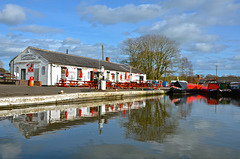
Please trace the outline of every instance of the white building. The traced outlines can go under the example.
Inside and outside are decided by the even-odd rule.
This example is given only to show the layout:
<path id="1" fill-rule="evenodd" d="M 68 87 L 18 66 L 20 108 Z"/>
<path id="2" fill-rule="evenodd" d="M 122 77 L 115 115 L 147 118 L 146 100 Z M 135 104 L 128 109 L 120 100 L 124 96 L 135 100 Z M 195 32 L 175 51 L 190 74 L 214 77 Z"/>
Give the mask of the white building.
<path id="1" fill-rule="evenodd" d="M 15 75 L 17 80 L 29 80 L 32 75 L 35 81 L 41 81 L 43 85 L 55 85 L 62 79 L 71 80 L 86 81 L 90 81 L 94 80 L 98 78 L 101 71 L 103 72 L 102 75 L 108 80 L 115 82 L 139 81 L 140 80 L 146 81 L 146 74 L 135 68 L 128 66 L 120 64 L 109 62 L 109 57 L 107 61 L 101 60 L 84 57 L 46 50 L 41 49 L 32 47 L 27 47 L 25 50 L 13 59 L 11 60 L 10 64 L 10 68 L 11 74 Z"/>

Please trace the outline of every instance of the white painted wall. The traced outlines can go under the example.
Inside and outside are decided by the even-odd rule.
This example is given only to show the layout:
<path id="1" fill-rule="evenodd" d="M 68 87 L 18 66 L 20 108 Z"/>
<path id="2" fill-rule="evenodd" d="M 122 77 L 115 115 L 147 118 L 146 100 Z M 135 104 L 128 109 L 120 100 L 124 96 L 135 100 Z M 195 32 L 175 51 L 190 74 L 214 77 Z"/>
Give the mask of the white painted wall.
<path id="1" fill-rule="evenodd" d="M 60 117 L 61 111 L 59 110 L 49 110 L 51 111 L 47 111 L 47 119 L 48 123 L 54 123 L 60 121 Z"/>
<path id="2" fill-rule="evenodd" d="M 66 79 L 69 80 L 88 81 L 90 81 L 91 77 L 90 78 L 91 74 L 90 71 L 99 71 L 99 69 L 71 66 L 52 64 L 48 63 L 48 61 L 30 49 L 27 48 L 14 59 L 10 64 L 10 72 L 15 75 L 17 80 L 21 80 L 21 71 L 22 69 L 26 69 L 26 80 L 29 80 L 31 76 L 34 76 L 34 72 L 28 72 L 28 64 L 34 64 L 34 68 L 38 68 L 39 70 L 39 81 L 42 81 L 42 85 L 56 85 L 61 79 L 62 75 L 61 71 L 61 67 L 65 67 L 68 69 L 69 75 Z M 130 81 L 129 77 L 130 73 L 128 71 L 127 75 L 127 79 L 125 79 L 125 72 L 121 72 L 109 70 L 104 70 L 104 74 L 105 78 L 106 79 L 113 82 L 128 82 Z M 132 73 L 132 77 L 130 75 L 131 81 L 139 81 L 139 75 L 144 76 L 144 80 L 146 80 L 146 75 Z M 77 71 L 77 68 L 82 69 L 83 75 L 83 76 L 80 80 L 78 77 L 79 75 Z M 107 78 L 107 72 L 111 72 L 109 74 L 109 78 Z M 44 75 L 43 68 L 44 66 L 45 68 L 45 73 Z M 114 79 L 112 78 L 112 74 L 114 74 Z M 122 76 L 122 79 L 119 78 Z"/>
<path id="3" fill-rule="evenodd" d="M 34 65 L 34 69 L 39 69 L 39 75 L 38 73 L 39 79 L 39 81 L 42 81 L 42 85 L 46 85 L 47 83 L 47 72 L 48 62 L 43 58 L 39 55 L 34 53 L 31 49 L 26 49 L 16 57 L 10 64 L 10 72 L 15 75 L 17 80 L 21 80 L 22 71 L 20 70 L 25 69 L 26 77 L 25 75 L 26 80 L 29 80 L 31 76 L 34 76 L 34 72 L 28 72 L 28 64 L 32 64 Z M 45 74 L 43 74 L 42 69 L 43 71 L 43 67 L 45 67 Z M 36 77 L 34 77 L 35 79 L 36 81 Z"/>
<path id="4" fill-rule="evenodd" d="M 76 108 L 70 108 L 66 110 L 65 109 L 65 113 L 67 110 L 67 120 L 72 120 L 76 118 Z"/>
<path id="5" fill-rule="evenodd" d="M 61 78 L 61 66 L 52 64 L 48 64 L 49 67 L 48 72 L 49 70 L 48 77 L 49 77 L 48 80 L 48 85 L 56 85 L 56 83 L 58 83 Z"/>

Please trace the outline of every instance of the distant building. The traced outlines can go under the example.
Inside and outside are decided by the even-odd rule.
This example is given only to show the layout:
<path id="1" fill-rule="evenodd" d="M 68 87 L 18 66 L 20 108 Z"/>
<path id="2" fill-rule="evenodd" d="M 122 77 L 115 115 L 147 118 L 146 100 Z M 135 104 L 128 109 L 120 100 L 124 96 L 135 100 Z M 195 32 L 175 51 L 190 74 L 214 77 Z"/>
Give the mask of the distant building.
<path id="1" fill-rule="evenodd" d="M 32 47 L 27 47 L 23 52 L 10 61 L 10 72 L 15 75 L 17 80 L 29 80 L 32 75 L 35 81 L 41 81 L 43 85 L 55 85 L 62 79 L 71 80 L 86 81 L 90 81 L 97 80 L 101 74 L 106 78 L 104 79 L 114 82 L 122 82 L 133 81 L 146 80 L 146 74 L 139 70 L 135 68 L 128 66 L 120 64 L 109 62 L 109 58 L 106 57 L 107 61 L 90 58 L 68 54 L 58 52 L 50 51 Z"/>

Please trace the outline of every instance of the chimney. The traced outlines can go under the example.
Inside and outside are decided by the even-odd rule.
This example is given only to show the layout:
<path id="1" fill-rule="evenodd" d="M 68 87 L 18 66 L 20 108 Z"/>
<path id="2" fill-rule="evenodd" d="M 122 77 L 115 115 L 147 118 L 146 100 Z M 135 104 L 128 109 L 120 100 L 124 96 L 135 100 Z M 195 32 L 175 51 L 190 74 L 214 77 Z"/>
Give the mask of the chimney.
<path id="1" fill-rule="evenodd" d="M 110 58 L 109 60 L 109 57 L 106 57 L 106 61 L 109 62 Z"/>
<path id="2" fill-rule="evenodd" d="M 68 54 L 68 49 L 66 49 L 66 54 Z"/>

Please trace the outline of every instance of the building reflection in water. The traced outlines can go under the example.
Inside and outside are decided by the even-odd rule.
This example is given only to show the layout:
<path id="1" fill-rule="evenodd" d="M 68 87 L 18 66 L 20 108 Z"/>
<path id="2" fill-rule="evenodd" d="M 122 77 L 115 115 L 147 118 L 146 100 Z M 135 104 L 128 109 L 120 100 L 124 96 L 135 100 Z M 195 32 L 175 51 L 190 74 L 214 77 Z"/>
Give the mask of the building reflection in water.
<path id="1" fill-rule="evenodd" d="M 63 129 L 67 129 L 75 125 L 84 125 L 87 123 L 98 122 L 98 128 L 101 135 L 103 128 L 104 124 L 108 124 L 110 118 L 117 116 L 122 116 L 126 117 L 127 113 L 130 109 L 140 109 L 146 106 L 145 99 L 140 101 L 133 101 L 121 103 L 107 104 L 102 104 L 99 106 L 84 107 L 74 108 L 61 109 L 42 111 L 44 112 L 31 113 L 16 115 L 9 117 L 15 127 L 19 129 L 26 138 L 30 138 L 31 136 L 35 136 L 40 135 L 45 132 L 58 130 Z"/>
<path id="2" fill-rule="evenodd" d="M 109 123 L 113 117 L 122 117 L 127 119 L 125 120 L 121 120 L 121 124 L 125 129 L 127 139 L 128 138 L 133 138 L 139 141 L 151 141 L 162 142 L 168 136 L 176 133 L 176 130 L 179 124 L 179 119 L 186 118 L 191 115 L 192 107 L 192 103 L 200 100 L 205 102 L 210 105 L 225 104 L 231 103 L 235 105 L 240 106 L 239 100 L 228 98 L 212 98 L 204 96 L 194 96 L 176 97 L 178 96 L 170 97 L 166 96 L 162 97 L 158 96 L 159 97 L 150 97 L 143 99 L 131 99 L 127 101 L 116 101 L 113 103 L 104 104 L 102 103 L 95 106 L 80 106 L 76 104 L 74 105 L 67 105 L 67 108 L 58 107 L 54 106 L 50 109 L 45 111 L 32 111 L 32 109 L 38 110 L 38 108 L 32 108 L 24 114 L 9 111 L 9 115 L 2 116 L 0 120 L 6 118 L 10 119 L 15 127 L 19 129 L 22 134 L 27 138 L 40 135 L 46 132 L 57 131 L 57 130 L 68 129 L 75 125 L 84 125 L 87 123 L 98 123 L 98 128 L 99 134 L 102 134 L 104 129 L 104 125 Z M 11 114 L 16 114 L 12 116 Z M 1 116 L 1 110 L 0 115 Z"/>

